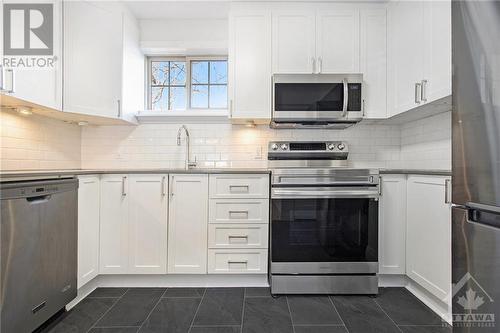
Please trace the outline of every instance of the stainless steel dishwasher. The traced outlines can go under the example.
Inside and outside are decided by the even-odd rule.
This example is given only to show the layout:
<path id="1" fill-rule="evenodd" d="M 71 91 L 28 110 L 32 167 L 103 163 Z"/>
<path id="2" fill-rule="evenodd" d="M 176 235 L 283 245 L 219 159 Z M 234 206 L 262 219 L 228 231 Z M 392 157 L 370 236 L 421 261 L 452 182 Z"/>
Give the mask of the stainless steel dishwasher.
<path id="1" fill-rule="evenodd" d="M 1 286 L 0 293 L 1 323 L 0 332 L 5 333 L 18 333 L 31 332 L 60 310 L 76 296 L 77 286 L 77 193 L 78 183 L 76 178 L 28 181 L 0 183 L 1 215 L 0 227 L 1 247 Z"/>

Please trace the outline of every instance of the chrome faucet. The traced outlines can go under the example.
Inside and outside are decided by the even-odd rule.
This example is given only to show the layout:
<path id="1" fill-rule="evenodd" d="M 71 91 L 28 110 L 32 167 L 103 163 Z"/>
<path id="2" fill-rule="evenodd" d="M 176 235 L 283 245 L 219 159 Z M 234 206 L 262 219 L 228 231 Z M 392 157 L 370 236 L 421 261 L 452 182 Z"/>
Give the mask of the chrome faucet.
<path id="1" fill-rule="evenodd" d="M 194 161 L 190 161 L 190 135 L 188 130 L 186 126 L 182 125 L 179 129 L 178 131 L 177 138 L 177 146 L 181 146 L 181 137 L 182 131 L 183 129 L 186 135 L 186 151 L 185 168 L 187 169 L 197 167 L 196 156 Z"/>

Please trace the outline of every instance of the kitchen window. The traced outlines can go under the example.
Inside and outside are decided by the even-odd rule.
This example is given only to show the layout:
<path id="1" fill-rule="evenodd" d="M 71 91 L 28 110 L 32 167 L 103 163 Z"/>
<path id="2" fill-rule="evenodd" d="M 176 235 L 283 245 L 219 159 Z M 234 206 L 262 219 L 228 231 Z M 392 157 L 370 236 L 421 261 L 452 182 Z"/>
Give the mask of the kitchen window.
<path id="1" fill-rule="evenodd" d="M 194 58 L 188 57 L 182 58 L 152 57 L 148 59 L 148 109 L 154 111 L 177 111 L 190 109 L 193 110 L 216 110 L 227 109 L 228 102 L 227 93 L 227 59 L 220 57 L 216 58 L 212 57 L 208 58 Z"/>

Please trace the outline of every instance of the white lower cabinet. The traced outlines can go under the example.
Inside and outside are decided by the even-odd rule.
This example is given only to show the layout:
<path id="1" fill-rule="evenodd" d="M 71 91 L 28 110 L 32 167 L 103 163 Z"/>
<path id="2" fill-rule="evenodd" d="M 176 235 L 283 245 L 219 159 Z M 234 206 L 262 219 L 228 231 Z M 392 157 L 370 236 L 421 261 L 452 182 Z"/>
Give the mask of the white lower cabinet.
<path id="1" fill-rule="evenodd" d="M 268 261 L 267 249 L 210 249 L 208 252 L 208 274 L 232 274 L 236 273 L 245 274 L 262 274 L 267 273 L 267 259 Z"/>
<path id="2" fill-rule="evenodd" d="M 206 274 L 207 270 L 207 236 L 208 214 L 208 175 L 204 174 L 176 174 L 170 176 L 170 200 L 168 234 L 168 273 L 191 274 Z"/>
<path id="3" fill-rule="evenodd" d="M 128 272 L 134 274 L 165 274 L 167 270 L 167 209 L 168 201 L 167 199 L 168 175 L 129 175 L 129 244 L 128 248 L 129 266 Z"/>
<path id="4" fill-rule="evenodd" d="M 128 216 L 128 206 L 129 198 L 127 188 L 128 182 L 127 175 L 121 174 L 115 174 L 111 175 L 103 175 L 101 179 L 100 214 L 100 242 L 99 250 L 100 254 L 99 258 L 100 274 L 123 274 L 128 272 Z"/>
<path id="5" fill-rule="evenodd" d="M 381 180 L 381 195 L 379 203 L 379 274 L 405 274 L 406 269 L 405 265 L 406 241 L 406 194 L 407 188 L 406 179 L 406 175 L 382 175 Z"/>
<path id="6" fill-rule="evenodd" d="M 101 181 L 100 248 L 100 274 L 166 274 L 167 226 L 167 175 L 103 175 Z"/>
<path id="7" fill-rule="evenodd" d="M 100 204 L 99 200 L 100 194 L 100 181 L 99 176 L 79 176 L 78 203 L 78 278 L 77 287 L 79 288 L 97 276 L 99 271 L 99 222 L 100 218 L 99 214 L 100 208 Z"/>
<path id="8" fill-rule="evenodd" d="M 409 277 L 439 299 L 444 300 L 450 292 L 451 282 L 451 206 L 446 199 L 450 197 L 447 194 L 450 177 L 436 176 L 410 175 L 407 182 L 407 237 L 406 270 Z"/>

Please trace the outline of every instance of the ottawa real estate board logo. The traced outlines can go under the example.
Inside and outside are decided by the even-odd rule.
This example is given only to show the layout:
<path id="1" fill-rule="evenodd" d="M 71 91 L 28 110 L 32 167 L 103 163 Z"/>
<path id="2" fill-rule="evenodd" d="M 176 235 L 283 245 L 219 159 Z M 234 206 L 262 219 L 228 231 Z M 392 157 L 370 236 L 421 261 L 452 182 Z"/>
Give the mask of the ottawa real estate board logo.
<path id="1" fill-rule="evenodd" d="M 2 66 L 5 68 L 17 68 L 36 69 L 53 68 L 55 59 L 54 56 L 54 5 L 49 3 L 12 3 L 8 4 L 3 4 L 3 53 Z"/>

